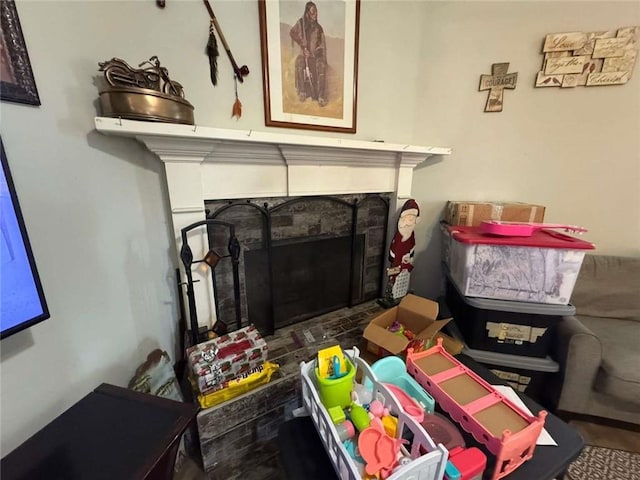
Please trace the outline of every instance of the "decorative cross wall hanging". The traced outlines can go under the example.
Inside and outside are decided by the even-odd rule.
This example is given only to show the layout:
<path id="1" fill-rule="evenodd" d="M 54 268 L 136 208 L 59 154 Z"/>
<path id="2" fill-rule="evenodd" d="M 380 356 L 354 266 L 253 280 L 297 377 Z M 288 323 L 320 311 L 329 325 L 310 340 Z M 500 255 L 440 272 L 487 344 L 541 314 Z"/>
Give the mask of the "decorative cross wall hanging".
<path id="1" fill-rule="evenodd" d="M 490 90 L 484 112 L 500 112 L 503 108 L 503 94 L 505 88 L 512 89 L 516 89 L 517 77 L 518 73 L 507 73 L 510 64 L 508 62 L 492 64 L 492 75 L 481 75 L 479 91 Z"/>

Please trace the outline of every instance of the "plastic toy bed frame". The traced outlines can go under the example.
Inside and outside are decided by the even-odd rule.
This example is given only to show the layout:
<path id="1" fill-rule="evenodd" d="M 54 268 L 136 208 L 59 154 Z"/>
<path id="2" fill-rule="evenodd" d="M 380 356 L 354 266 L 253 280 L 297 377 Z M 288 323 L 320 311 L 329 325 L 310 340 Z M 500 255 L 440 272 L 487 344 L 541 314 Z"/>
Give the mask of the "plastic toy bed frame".
<path id="1" fill-rule="evenodd" d="M 495 468 L 491 480 L 496 480 L 507 475 L 533 456 L 537 440 L 544 426 L 547 411 L 541 411 L 537 417 L 528 415 L 496 390 L 488 383 L 445 351 L 442 345 L 442 339 L 438 339 L 437 345 L 425 351 L 416 353 L 411 350 L 408 351 L 406 362 L 407 370 L 434 398 L 439 405 L 464 429 L 496 456 Z M 467 382 L 472 381 L 476 383 L 477 391 L 486 390 L 486 394 L 482 394 L 462 406 L 442 387 L 443 383 L 464 375 L 468 376 Z M 493 407 L 503 408 L 506 416 L 497 415 L 498 422 L 504 421 L 508 415 L 526 426 L 515 433 L 504 427 L 493 425 L 492 432 L 501 431 L 501 435 L 493 434 L 478 418 L 483 412 Z M 418 364 L 423 359 L 440 355 L 441 370 L 428 375 Z M 432 365 L 438 360 L 433 358 Z"/>
<path id="2" fill-rule="evenodd" d="M 440 444 L 436 445 L 426 431 L 410 416 L 403 411 L 399 402 L 383 384 L 379 382 L 367 363 L 359 357 L 359 350 L 355 347 L 351 350 L 346 350 L 345 353 L 358 370 L 362 372 L 362 384 L 367 378 L 372 382 L 374 398 L 382 396 L 384 405 L 388 408 L 390 412 L 398 417 L 397 435 L 398 439 L 406 426 L 414 435 L 409 455 L 414 460 L 403 466 L 397 467 L 387 480 L 406 480 L 410 479 L 431 480 L 439 480 L 443 478 L 448 457 L 448 452 L 444 446 Z M 326 409 L 321 403 L 315 380 L 314 369 L 316 365 L 315 361 L 300 364 L 301 374 L 303 407 L 311 417 L 329 457 L 339 477 L 343 480 L 361 480 L 362 476 L 356 464 L 343 446 L 338 433 Z M 427 453 L 420 455 L 421 451 Z"/>

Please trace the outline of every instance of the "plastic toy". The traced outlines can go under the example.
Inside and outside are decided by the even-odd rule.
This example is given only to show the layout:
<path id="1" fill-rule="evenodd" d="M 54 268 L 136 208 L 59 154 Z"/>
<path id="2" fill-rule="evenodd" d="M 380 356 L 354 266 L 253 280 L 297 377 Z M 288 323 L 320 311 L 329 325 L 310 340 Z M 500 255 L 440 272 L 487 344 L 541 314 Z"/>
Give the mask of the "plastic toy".
<path id="1" fill-rule="evenodd" d="M 373 393 L 370 389 L 359 383 L 356 383 L 353 388 L 352 395 L 352 400 L 357 404 L 364 406 L 370 404 L 372 400 Z"/>
<path id="2" fill-rule="evenodd" d="M 407 465 L 395 467 L 398 469 L 391 473 L 387 480 L 405 480 L 412 477 L 421 480 L 442 480 L 448 454 L 444 446 L 435 444 L 431 438 L 417 422 L 403 411 L 397 400 L 377 379 L 366 362 L 360 358 L 358 349 L 354 348 L 345 352 L 346 357 L 362 375 L 364 384 L 370 384 L 374 397 L 383 399 L 383 403 L 393 415 L 398 417 L 396 433 L 398 437 L 404 432 L 413 436 L 410 451 L 405 455 L 413 459 Z M 363 476 L 359 463 L 354 460 L 338 437 L 338 433 L 326 409 L 320 400 L 318 379 L 316 377 L 317 366 L 315 362 L 301 362 L 300 368 L 302 388 L 302 405 L 309 414 L 338 477 L 342 480 L 362 480 Z"/>
<path id="3" fill-rule="evenodd" d="M 380 472 L 382 478 L 386 478 L 391 472 L 396 463 L 399 450 L 404 440 L 391 438 L 381 429 L 376 424 L 372 424 L 373 425 L 361 432 L 358 438 L 358 448 L 362 457 L 366 461 L 365 472 L 370 475 L 374 475 Z"/>
<path id="4" fill-rule="evenodd" d="M 389 412 L 379 400 L 374 400 L 370 403 L 369 408 L 369 412 L 372 414 L 376 417 L 381 418 L 386 415 L 389 415 Z"/>
<path id="5" fill-rule="evenodd" d="M 461 480 L 461 473 L 451 461 L 447 461 L 444 479 L 447 480 Z"/>
<path id="6" fill-rule="evenodd" d="M 355 436 L 355 430 L 354 426 L 352 422 L 348 420 L 336 425 L 336 429 L 338 433 L 340 440 L 343 442 Z"/>
<path id="7" fill-rule="evenodd" d="M 430 414 L 434 412 L 435 402 L 432 396 L 428 394 L 422 386 L 408 374 L 404 362 L 399 358 L 395 356 L 388 356 L 377 361 L 370 367 L 378 380 L 386 384 L 392 384 L 399 387 L 412 398 L 418 402 L 424 410 L 424 412 Z"/>
<path id="8" fill-rule="evenodd" d="M 415 333 L 412 331 L 406 328 L 405 328 L 403 332 L 403 335 L 409 340 L 413 340 L 415 337 Z"/>
<path id="9" fill-rule="evenodd" d="M 411 461 L 411 457 L 402 456 L 398 459 L 398 463 L 397 465 L 393 470 L 393 474 L 404 466 L 409 464 Z"/>
<path id="10" fill-rule="evenodd" d="M 405 412 L 415 418 L 417 422 L 421 423 L 424 419 L 424 411 L 420 404 L 412 398 L 401 388 L 393 384 L 389 383 L 385 383 L 385 385 L 396 397 L 402 406 Z"/>
<path id="11" fill-rule="evenodd" d="M 450 451 L 458 447 L 465 448 L 465 442 L 461 434 L 455 425 L 448 419 L 439 413 L 437 412 L 431 415 L 425 415 L 425 419 L 421 424 L 433 439 L 437 443 L 441 443 Z"/>
<path id="12" fill-rule="evenodd" d="M 486 464 L 486 457 L 482 451 L 475 447 L 473 447 L 466 449 L 458 447 L 450 451 L 450 458 L 449 462 L 455 465 L 460 474 L 460 480 L 481 480 Z"/>
<path id="13" fill-rule="evenodd" d="M 342 367 L 346 365 L 344 355 L 340 346 L 336 344 L 336 346 L 329 347 L 318 351 L 317 357 L 318 361 L 318 370 L 321 378 L 326 378 L 337 379 L 347 374 L 347 369 Z"/>
<path id="14" fill-rule="evenodd" d="M 528 223 L 522 222 L 508 222 L 492 220 L 490 221 L 482 221 L 479 228 L 482 233 L 501 236 L 515 236 L 530 237 L 536 231 L 543 229 L 562 229 L 566 232 L 571 233 L 576 233 L 580 234 L 589 231 L 585 228 L 571 225 L 561 224 Z"/>
<path id="15" fill-rule="evenodd" d="M 388 328 L 390 332 L 400 335 L 403 335 L 403 333 L 405 329 L 404 325 L 397 321 L 394 321 Z"/>
<path id="16" fill-rule="evenodd" d="M 352 403 L 351 394 L 356 369 L 348 359 L 344 357 L 343 365 L 346 365 L 346 374 L 336 379 L 321 376 L 320 372 L 318 367 L 314 369 L 321 399 L 324 406 L 328 409 L 335 406 L 343 408 L 349 407 Z"/>
<path id="17" fill-rule="evenodd" d="M 525 413 L 487 382 L 444 350 L 442 346 L 442 339 L 438 339 L 438 344 L 426 351 L 418 353 L 408 352 L 407 359 L 407 371 L 432 394 L 442 408 L 465 430 L 470 433 L 492 453 L 496 455 L 495 468 L 491 478 L 495 480 L 506 476 L 532 457 L 536 446 L 536 441 L 542 430 L 547 412 L 542 410 L 536 418 Z"/>
<path id="18" fill-rule="evenodd" d="M 390 415 L 386 415 L 381 418 L 382 425 L 385 431 L 389 436 L 396 437 L 397 429 L 398 419 Z"/>
<path id="19" fill-rule="evenodd" d="M 364 464 L 364 461 L 357 450 L 357 445 L 354 439 L 349 439 L 343 442 L 343 446 L 351 458 L 352 458 L 358 462 Z"/>
<path id="20" fill-rule="evenodd" d="M 341 378 L 347 374 L 347 372 L 345 368 L 343 371 L 341 364 L 340 359 L 337 354 L 332 357 L 332 367 L 331 371 L 334 373 L 327 378 L 332 379 L 337 379 Z"/>
<path id="21" fill-rule="evenodd" d="M 351 421 L 357 430 L 361 432 L 365 429 L 369 427 L 370 423 L 370 418 L 367 412 L 363 407 L 356 404 L 352 404 L 350 412 L 350 417 Z"/>
<path id="22" fill-rule="evenodd" d="M 330 416 L 335 426 L 347 420 L 344 411 L 341 407 L 337 406 L 333 407 L 331 407 L 327 409 Z"/>

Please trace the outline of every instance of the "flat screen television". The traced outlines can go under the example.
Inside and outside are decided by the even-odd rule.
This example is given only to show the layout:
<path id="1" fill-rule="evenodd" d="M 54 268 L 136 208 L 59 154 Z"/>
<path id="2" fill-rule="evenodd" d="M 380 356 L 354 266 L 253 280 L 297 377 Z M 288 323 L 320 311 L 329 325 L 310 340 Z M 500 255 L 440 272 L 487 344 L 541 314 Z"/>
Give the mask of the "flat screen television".
<path id="1" fill-rule="evenodd" d="M 5 338 L 29 327 L 50 317 L 44 294 L 32 252 L 17 196 L 2 142 L 0 137 L 0 150 L 2 169 L 0 180 L 0 281 L 0 338 Z"/>

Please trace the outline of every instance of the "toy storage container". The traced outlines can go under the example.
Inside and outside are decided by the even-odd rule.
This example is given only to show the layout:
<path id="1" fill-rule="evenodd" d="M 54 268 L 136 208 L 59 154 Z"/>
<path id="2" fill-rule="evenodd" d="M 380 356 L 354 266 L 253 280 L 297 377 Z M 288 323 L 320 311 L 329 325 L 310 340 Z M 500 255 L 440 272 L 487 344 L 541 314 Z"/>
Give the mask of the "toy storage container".
<path id="1" fill-rule="evenodd" d="M 571 305 L 546 304 L 468 297 L 462 295 L 453 282 L 449 279 L 446 286 L 446 304 L 451 313 L 465 343 L 473 349 L 509 354 L 543 358 L 548 356 L 556 334 L 557 326 L 563 316 L 569 316 L 575 314 L 575 307 Z"/>
<path id="2" fill-rule="evenodd" d="M 382 396 L 384 405 L 398 418 L 397 437 L 408 429 L 413 436 L 410 453 L 413 460 L 407 464 L 396 468 L 387 480 L 407 480 L 411 479 L 430 480 L 439 480 L 443 478 L 448 457 L 448 451 L 440 444 L 436 445 L 424 429 L 412 418 L 403 412 L 399 403 L 383 384 L 379 382 L 367 363 L 359 357 L 359 351 L 355 347 L 351 350 L 346 350 L 345 354 L 351 361 L 357 370 L 362 371 L 362 384 L 366 382 L 373 385 L 374 396 Z M 361 480 L 362 476 L 358 467 L 345 448 L 340 440 L 339 434 L 327 410 L 320 400 L 315 373 L 315 361 L 300 363 L 301 373 L 303 406 L 310 415 L 337 474 L 343 480 Z M 427 452 L 419 457 L 421 452 Z"/>
<path id="3" fill-rule="evenodd" d="M 505 381 L 515 390 L 524 393 L 540 403 L 544 403 L 544 386 L 550 375 L 559 372 L 559 364 L 549 357 L 541 358 L 496 353 L 481 350 L 466 348 L 462 351 L 490 370 L 498 377 Z"/>
<path id="4" fill-rule="evenodd" d="M 494 236 L 481 233 L 477 227 L 446 227 L 451 236 L 447 255 L 443 258 L 449 269 L 452 279 L 462 294 L 468 297 L 478 297 L 527 302 L 568 305 L 586 251 L 594 249 L 594 244 L 551 230 L 538 230 L 529 237 L 508 237 Z"/>

